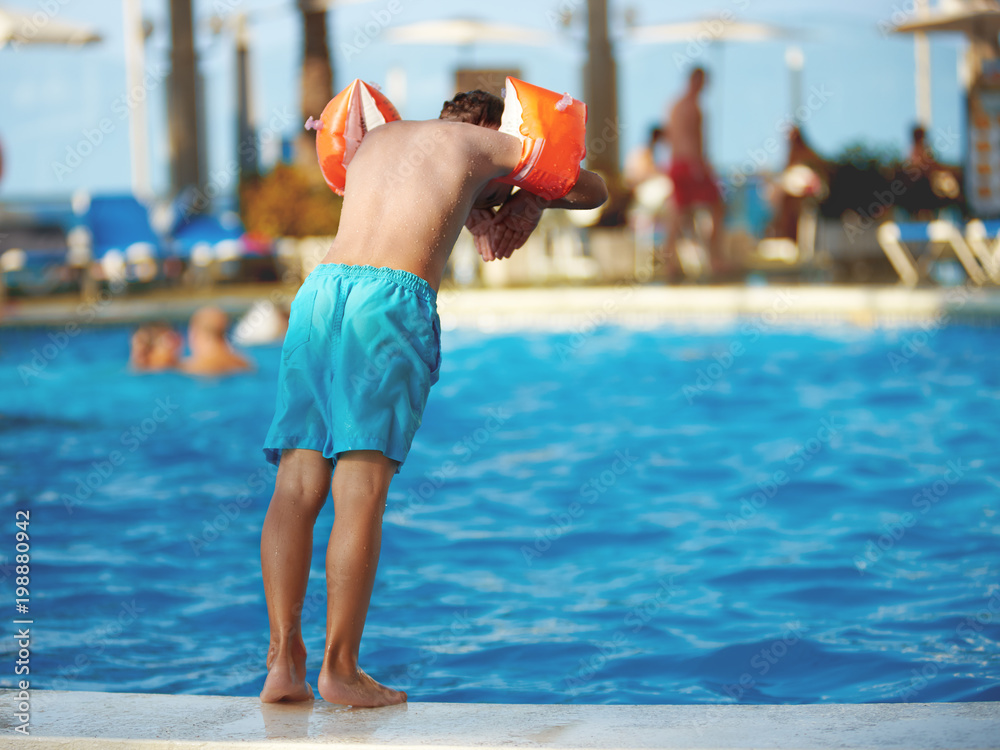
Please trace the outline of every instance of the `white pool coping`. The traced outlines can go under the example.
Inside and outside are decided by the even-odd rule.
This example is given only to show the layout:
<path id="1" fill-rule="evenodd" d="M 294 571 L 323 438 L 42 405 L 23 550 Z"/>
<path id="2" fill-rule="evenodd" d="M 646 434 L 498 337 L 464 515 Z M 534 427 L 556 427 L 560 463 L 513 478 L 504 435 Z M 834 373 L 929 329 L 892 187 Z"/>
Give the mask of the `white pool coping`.
<path id="1" fill-rule="evenodd" d="M 1000 323 L 1000 289 L 966 287 L 909 289 L 897 286 L 672 286 L 622 283 L 618 285 L 442 290 L 437 301 L 444 328 L 475 328 L 487 331 L 515 329 L 585 330 L 605 324 L 651 327 L 667 323 L 727 325 L 740 318 L 757 318 L 767 325 L 843 323 L 865 326 L 938 325 L 950 322 Z M 245 313 L 257 298 L 289 302 L 295 288 L 272 285 L 196 296 L 122 297 L 84 305 L 75 299 L 41 301 L 11 301 L 0 313 L 1 326 L 84 326 L 106 324 L 129 324 L 165 318 L 184 321 L 203 304 L 217 304 L 235 316 Z"/>
<path id="2" fill-rule="evenodd" d="M 9 689 L 0 694 L 0 748 L 63 750 L 141 750 L 194 749 L 205 750 L 350 747 L 374 750 L 552 748 L 560 750 L 747 750 L 751 748 L 790 750 L 928 750 L 932 749 L 977 750 L 1000 747 L 1000 703 L 754 705 L 532 705 L 413 703 L 380 709 L 349 709 L 318 701 L 306 704 L 262 705 L 256 698 L 34 690 L 30 694 L 30 735 L 15 732 L 17 693 Z"/>
<path id="3" fill-rule="evenodd" d="M 474 327 L 486 331 L 527 328 L 555 330 L 586 331 L 600 325 L 615 324 L 637 327 L 652 327 L 673 323 L 703 327 L 729 326 L 743 319 L 754 319 L 764 327 L 772 327 L 824 324 L 850 324 L 864 327 L 885 326 L 939 326 L 951 322 L 1000 323 L 1000 290 L 963 287 L 947 289 L 908 289 L 900 287 L 769 286 L 673 287 L 650 285 L 622 284 L 614 286 L 445 291 L 439 295 L 438 306 L 444 328 Z"/>

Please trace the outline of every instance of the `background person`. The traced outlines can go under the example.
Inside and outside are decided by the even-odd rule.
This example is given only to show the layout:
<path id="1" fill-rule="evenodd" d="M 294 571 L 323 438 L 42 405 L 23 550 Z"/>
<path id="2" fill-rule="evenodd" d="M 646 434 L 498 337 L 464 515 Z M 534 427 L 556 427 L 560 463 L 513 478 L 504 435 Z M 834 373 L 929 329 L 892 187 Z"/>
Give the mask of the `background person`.
<path id="1" fill-rule="evenodd" d="M 227 338 L 229 316 L 218 307 L 208 306 L 199 309 L 191 318 L 188 329 L 188 340 L 191 356 L 181 363 L 181 369 L 188 374 L 213 376 L 230 374 L 250 370 L 252 365 L 232 348 Z"/>
<path id="2" fill-rule="evenodd" d="M 658 152 L 664 136 L 664 130 L 658 126 L 654 126 L 650 130 L 647 142 L 636 147 L 627 155 L 623 170 L 623 179 L 627 188 L 633 190 L 644 181 L 663 175 L 665 171 L 664 166 L 660 161 Z"/>
<path id="3" fill-rule="evenodd" d="M 152 372 L 178 368 L 180 364 L 184 338 L 168 323 L 153 323 L 142 326 L 133 333 L 130 342 L 130 365 L 135 372 Z"/>
<path id="4" fill-rule="evenodd" d="M 931 221 L 940 209 L 959 201 L 961 197 L 961 183 L 952 169 L 938 162 L 931 147 L 928 143 L 926 130 L 920 126 L 915 126 L 911 132 L 911 149 L 902 170 L 908 184 L 907 189 L 900 198 L 900 205 L 913 217 L 922 221 Z"/>
<path id="5" fill-rule="evenodd" d="M 693 226 L 693 213 L 695 208 L 703 206 L 711 210 L 712 226 L 707 248 L 712 272 L 724 270 L 720 254 L 721 232 L 724 215 L 724 207 L 714 173 L 705 155 L 703 140 L 703 118 L 698 98 L 706 83 L 706 72 L 700 67 L 691 70 L 686 91 L 672 106 L 669 113 L 667 134 L 671 147 L 671 159 L 667 173 L 673 183 L 673 201 L 675 209 L 670 218 L 664 252 L 668 276 L 678 268 L 677 242 L 685 226 Z"/>
<path id="6" fill-rule="evenodd" d="M 808 145 L 799 127 L 792 127 L 788 134 L 788 155 L 786 165 L 775 185 L 772 199 L 774 214 L 766 232 L 767 236 L 797 240 L 799 219 L 806 200 L 822 198 L 828 193 L 831 166 Z"/>

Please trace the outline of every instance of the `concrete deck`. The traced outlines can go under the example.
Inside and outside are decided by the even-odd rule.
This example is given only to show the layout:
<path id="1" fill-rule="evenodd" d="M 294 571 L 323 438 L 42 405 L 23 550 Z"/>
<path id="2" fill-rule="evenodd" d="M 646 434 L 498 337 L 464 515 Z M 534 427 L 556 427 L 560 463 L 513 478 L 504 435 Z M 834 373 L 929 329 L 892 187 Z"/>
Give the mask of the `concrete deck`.
<path id="1" fill-rule="evenodd" d="M 576 331 L 607 323 L 652 326 L 670 322 L 723 324 L 744 316 L 758 317 L 769 325 L 835 322 L 867 326 L 962 322 L 994 324 L 1000 322 L 1000 289 L 958 287 L 947 289 L 908 289 L 900 287 L 821 286 L 677 286 L 623 284 L 612 286 L 588 286 L 498 289 L 442 290 L 437 301 L 444 327 L 474 327 L 487 330 L 537 328 Z M 255 299 L 268 298 L 275 302 L 291 300 L 296 289 L 278 284 L 220 288 L 194 293 L 186 291 L 158 292 L 132 297 L 111 297 L 85 304 L 71 297 L 42 300 L 11 300 L 0 313 L 0 326 L 46 326 L 123 324 L 166 318 L 185 322 L 199 306 L 209 303 L 219 305 L 235 316 L 247 311 Z"/>
<path id="2" fill-rule="evenodd" d="M 0 693 L 0 748 L 63 750 L 171 749 L 194 748 L 204 750 L 349 747 L 376 750 L 415 750 L 419 748 L 553 748 L 561 750 L 621 750 L 660 749 L 739 750 L 758 748 L 790 750 L 933 749 L 971 750 L 1000 747 L 1000 703 L 761 706 L 736 705 L 692 706 L 523 705 L 417 703 L 381 709 L 347 709 L 319 701 L 302 705 L 263 705 L 255 698 L 156 695 L 34 690 L 30 697 L 30 736 L 15 732 L 16 692 Z"/>

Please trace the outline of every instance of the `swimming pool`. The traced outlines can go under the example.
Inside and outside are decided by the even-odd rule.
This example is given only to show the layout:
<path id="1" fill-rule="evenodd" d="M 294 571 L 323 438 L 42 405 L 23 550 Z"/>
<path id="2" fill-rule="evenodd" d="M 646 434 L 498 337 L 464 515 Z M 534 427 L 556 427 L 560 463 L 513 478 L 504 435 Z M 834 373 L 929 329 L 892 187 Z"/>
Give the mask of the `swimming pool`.
<path id="1" fill-rule="evenodd" d="M 391 489 L 380 567 L 361 662 L 379 679 L 410 692 L 411 700 L 564 703 L 758 703 L 1000 700 L 1000 355 L 997 330 L 957 326 L 928 330 L 773 330 L 748 321 L 718 331 L 595 329 L 574 334 L 446 332 L 444 365 L 407 464 Z M 272 413 L 279 349 L 255 348 L 256 374 L 219 381 L 126 372 L 128 329 L 85 330 L 65 339 L 61 330 L 0 330 L 0 508 L 8 529 L 1 553 L 12 562 L 15 509 L 31 510 L 32 687 L 64 689 L 250 695 L 260 690 L 268 633 L 258 562 L 259 533 L 274 477 L 259 449 Z M 304 615 L 314 683 L 323 641 L 323 543 L 319 543 Z M 13 608 L 13 569 L 1 571 Z M 15 647 L 6 639 L 3 657 L 13 664 Z M 13 685 L 13 670 L 4 670 L 0 685 Z M 333 521 L 330 503 L 319 524 Z"/>

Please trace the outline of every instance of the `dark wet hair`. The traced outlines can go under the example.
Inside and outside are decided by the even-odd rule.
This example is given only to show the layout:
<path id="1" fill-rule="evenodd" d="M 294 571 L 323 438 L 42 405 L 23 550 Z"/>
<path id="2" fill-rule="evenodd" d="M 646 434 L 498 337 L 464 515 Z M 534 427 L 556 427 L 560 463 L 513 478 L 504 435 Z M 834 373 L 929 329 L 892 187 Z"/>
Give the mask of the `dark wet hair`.
<path id="1" fill-rule="evenodd" d="M 926 137 L 926 131 L 924 127 L 917 125 L 912 128 L 912 138 L 915 143 L 919 143 L 924 141 Z"/>
<path id="2" fill-rule="evenodd" d="M 473 124 L 496 129 L 500 127 L 504 104 L 500 97 L 482 90 L 476 90 L 457 94 L 453 99 L 444 103 L 439 119 Z"/>

